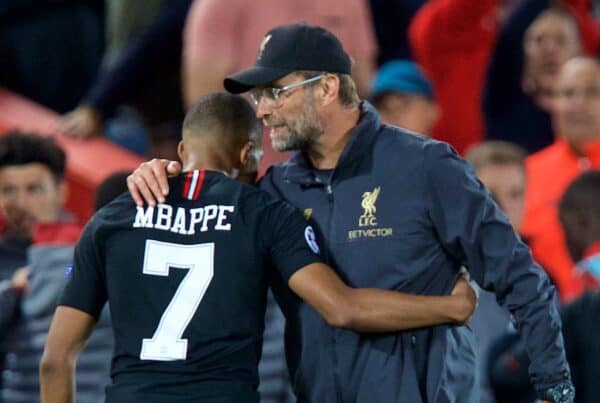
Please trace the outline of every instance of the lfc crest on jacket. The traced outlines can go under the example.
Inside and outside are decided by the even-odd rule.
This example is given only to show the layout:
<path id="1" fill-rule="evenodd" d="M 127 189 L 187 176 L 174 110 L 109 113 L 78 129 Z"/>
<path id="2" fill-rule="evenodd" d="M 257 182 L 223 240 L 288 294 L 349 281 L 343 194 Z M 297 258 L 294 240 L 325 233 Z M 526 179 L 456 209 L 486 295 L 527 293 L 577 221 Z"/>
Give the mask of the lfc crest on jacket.
<path id="1" fill-rule="evenodd" d="M 359 227 L 372 226 L 376 226 L 377 222 L 375 214 L 376 212 L 376 208 L 375 204 L 379 195 L 381 188 L 377 187 L 372 191 L 363 192 L 361 206 L 364 210 L 364 212 L 359 218 Z"/>
<path id="2" fill-rule="evenodd" d="M 377 186 L 372 190 L 363 192 L 360 204 L 363 212 L 358 219 L 358 229 L 348 231 L 348 239 L 370 238 L 391 236 L 393 232 L 393 228 L 381 228 L 378 223 L 376 214 L 377 210 L 376 204 L 381 192 L 381 187 Z"/>

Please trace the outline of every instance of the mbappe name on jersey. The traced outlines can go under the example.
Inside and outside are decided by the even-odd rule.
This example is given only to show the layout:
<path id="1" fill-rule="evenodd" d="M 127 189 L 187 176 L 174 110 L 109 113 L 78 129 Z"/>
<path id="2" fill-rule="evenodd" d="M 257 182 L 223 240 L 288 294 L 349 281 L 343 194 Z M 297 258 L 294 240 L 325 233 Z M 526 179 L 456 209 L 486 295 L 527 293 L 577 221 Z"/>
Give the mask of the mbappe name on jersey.
<path id="1" fill-rule="evenodd" d="M 150 206 L 144 207 L 137 206 L 137 212 L 132 226 L 135 228 L 150 228 L 168 231 L 184 235 L 194 235 L 196 231 L 205 232 L 209 230 L 226 231 L 231 231 L 231 223 L 226 222 L 230 218 L 228 214 L 234 213 L 235 208 L 231 205 L 208 205 L 201 207 L 189 209 L 181 207 L 174 207 L 168 204 L 159 204 L 155 207 Z"/>

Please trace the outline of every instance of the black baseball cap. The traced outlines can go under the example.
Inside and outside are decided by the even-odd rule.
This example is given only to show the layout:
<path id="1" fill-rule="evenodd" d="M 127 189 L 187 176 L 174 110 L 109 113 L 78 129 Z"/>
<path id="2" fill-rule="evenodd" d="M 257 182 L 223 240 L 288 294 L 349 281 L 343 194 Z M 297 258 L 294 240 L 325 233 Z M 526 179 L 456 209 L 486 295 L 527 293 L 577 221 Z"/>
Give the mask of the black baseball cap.
<path id="1" fill-rule="evenodd" d="M 279 26 L 269 31 L 262 40 L 257 58 L 254 66 L 225 78 L 224 87 L 228 92 L 236 94 L 246 92 L 254 87 L 263 85 L 279 79 L 293 72 L 304 70 L 334 73 L 350 74 L 351 66 L 351 59 L 345 52 L 339 40 L 330 32 L 321 27 L 302 23 L 296 23 L 288 25 Z"/>

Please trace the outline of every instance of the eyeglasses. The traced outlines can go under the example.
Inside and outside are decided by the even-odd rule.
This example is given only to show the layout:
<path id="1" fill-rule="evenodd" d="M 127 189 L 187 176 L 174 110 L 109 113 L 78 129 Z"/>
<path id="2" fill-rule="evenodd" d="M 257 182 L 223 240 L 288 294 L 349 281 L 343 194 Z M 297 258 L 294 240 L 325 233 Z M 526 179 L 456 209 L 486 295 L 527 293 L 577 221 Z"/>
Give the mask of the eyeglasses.
<path id="1" fill-rule="evenodd" d="M 286 92 L 303 86 L 309 84 L 313 83 L 326 76 L 322 74 L 307 79 L 303 81 L 296 83 L 291 84 L 280 88 L 274 87 L 258 87 L 254 88 L 250 91 L 250 95 L 252 102 L 257 106 L 263 98 L 269 102 L 276 103 L 282 99 L 280 95 Z"/>

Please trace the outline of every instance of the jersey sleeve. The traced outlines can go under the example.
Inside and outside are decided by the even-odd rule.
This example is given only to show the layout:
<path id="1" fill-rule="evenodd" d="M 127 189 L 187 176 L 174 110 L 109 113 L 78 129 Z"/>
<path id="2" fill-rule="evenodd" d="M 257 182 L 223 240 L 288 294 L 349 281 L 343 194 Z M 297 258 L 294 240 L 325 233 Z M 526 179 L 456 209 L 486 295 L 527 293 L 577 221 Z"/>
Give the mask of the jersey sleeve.
<path id="1" fill-rule="evenodd" d="M 82 235 L 75 248 L 73 265 L 67 269 L 66 276 L 69 277 L 62 295 L 59 300 L 58 304 L 71 307 L 87 313 L 97 319 L 100 315 L 102 309 L 107 300 L 107 294 L 103 263 L 97 248 L 97 227 L 93 219 L 85 228 Z"/>
<path id="2" fill-rule="evenodd" d="M 263 244 L 273 264 L 286 281 L 298 270 L 309 264 L 321 262 L 319 246 L 317 242 L 315 232 L 297 209 L 282 201 L 277 201 L 264 209 L 261 226 L 264 230 Z"/>

